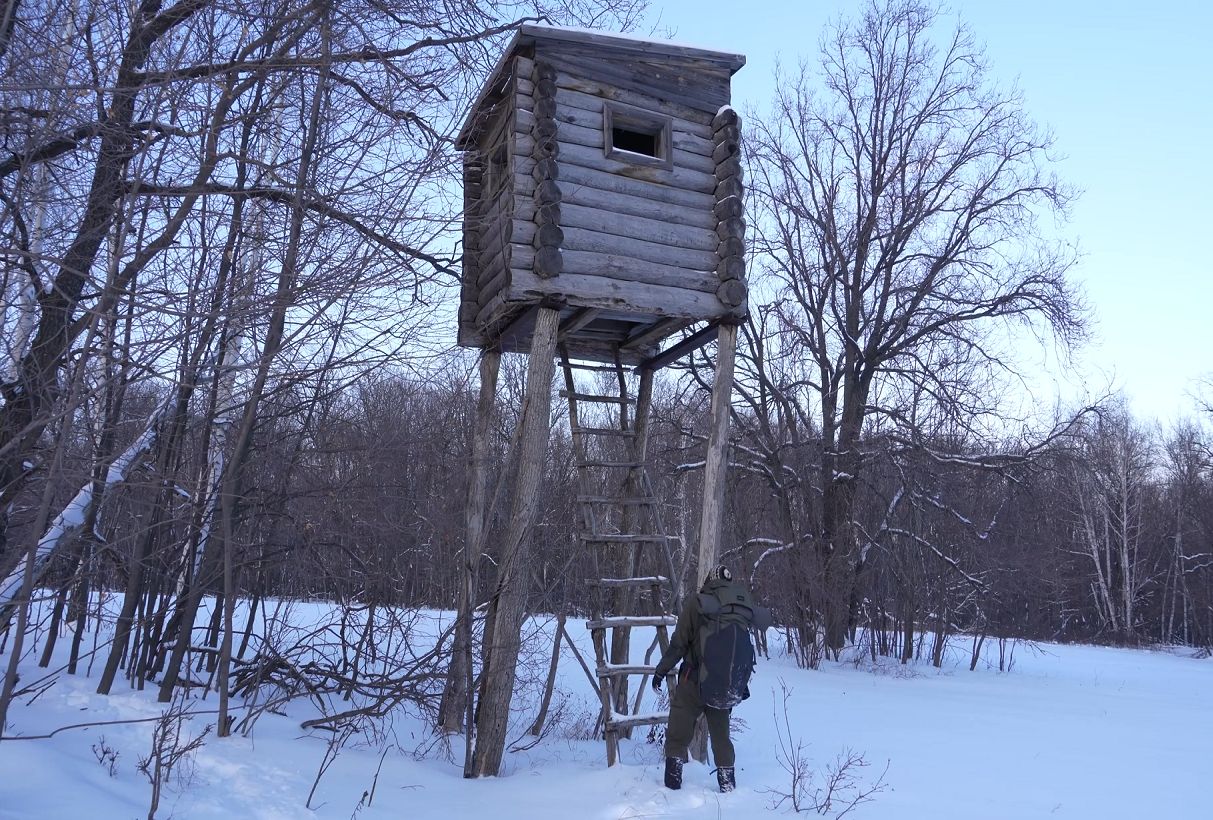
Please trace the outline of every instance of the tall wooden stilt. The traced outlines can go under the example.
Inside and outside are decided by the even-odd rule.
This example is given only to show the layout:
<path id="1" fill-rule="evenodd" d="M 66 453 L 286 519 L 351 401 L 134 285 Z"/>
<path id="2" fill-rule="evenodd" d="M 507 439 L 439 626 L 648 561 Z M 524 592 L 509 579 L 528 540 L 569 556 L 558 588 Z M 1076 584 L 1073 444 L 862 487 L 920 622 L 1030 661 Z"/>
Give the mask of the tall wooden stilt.
<path id="1" fill-rule="evenodd" d="M 719 560 L 725 486 L 727 474 L 729 412 L 734 371 L 737 326 L 722 324 L 719 329 L 717 361 L 713 385 L 709 422 L 710 426 L 706 451 L 698 560 L 698 572 L 701 584 Z M 702 762 L 707 760 L 707 735 L 705 719 L 701 716 L 698 721 L 689 751 L 693 758 Z"/>
<path id="2" fill-rule="evenodd" d="M 725 486 L 727 471 L 727 451 L 730 403 L 734 371 L 737 325 L 721 325 L 719 333 L 717 361 L 712 393 L 709 437 L 706 451 L 698 562 L 701 582 L 719 560 Z"/>
<path id="3" fill-rule="evenodd" d="M 472 609 L 474 605 L 480 559 L 483 549 L 490 457 L 489 437 L 495 405 L 495 397 L 501 354 L 498 349 L 487 349 L 482 354 L 479 366 L 480 390 L 473 436 L 465 516 L 465 537 L 459 589 L 452 659 L 440 709 L 439 724 L 441 731 L 452 733 L 466 730 L 469 745 L 465 760 L 465 776 L 471 773 L 471 724 L 469 706 L 472 648 Z"/>
<path id="4" fill-rule="evenodd" d="M 472 776 L 494 776 L 498 773 L 505 746 L 507 722 L 520 644 L 520 631 L 527 588 L 529 542 L 536 514 L 539 483 L 543 470 L 549 431 L 551 391 L 559 316 L 559 310 L 543 306 L 537 313 L 528 366 L 526 391 L 522 410 L 514 504 L 498 563 L 498 579 L 492 605 L 494 612 L 492 634 L 485 637 L 487 663 L 484 670 L 486 684 L 478 712 L 476 744 Z"/>

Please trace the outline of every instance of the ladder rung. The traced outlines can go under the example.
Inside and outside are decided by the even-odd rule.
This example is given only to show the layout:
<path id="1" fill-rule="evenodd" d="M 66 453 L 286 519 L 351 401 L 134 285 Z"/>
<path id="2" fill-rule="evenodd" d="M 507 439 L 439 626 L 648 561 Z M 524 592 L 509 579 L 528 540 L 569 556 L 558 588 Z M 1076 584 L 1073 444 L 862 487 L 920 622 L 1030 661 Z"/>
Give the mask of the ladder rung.
<path id="1" fill-rule="evenodd" d="M 615 677 L 631 675 L 652 675 L 656 670 L 656 665 L 603 664 L 597 667 L 597 675 L 600 677 Z"/>
<path id="2" fill-rule="evenodd" d="M 571 427 L 571 431 L 576 434 L 582 434 L 610 436 L 635 437 L 635 432 L 631 430 L 622 430 L 614 428 Z"/>
<path id="3" fill-rule="evenodd" d="M 587 460 L 589 461 L 578 462 L 577 466 L 582 467 L 604 467 L 627 468 L 638 468 L 644 466 L 644 462 L 628 461 Z"/>
<path id="4" fill-rule="evenodd" d="M 665 541 L 678 539 L 678 536 L 669 536 L 657 534 L 605 534 L 579 533 L 578 538 L 583 541 L 591 542 L 618 543 L 651 542 L 655 543 Z"/>
<path id="5" fill-rule="evenodd" d="M 659 501 L 654 497 L 624 497 L 581 495 L 576 499 L 581 503 L 595 503 L 629 505 L 656 505 Z"/>
<path id="6" fill-rule="evenodd" d="M 648 576 L 647 577 L 623 578 L 586 579 L 585 583 L 590 586 L 613 587 L 644 586 L 661 585 L 667 584 L 669 579 L 663 576 Z"/>
<path id="7" fill-rule="evenodd" d="M 611 365 L 589 364 L 569 361 L 564 364 L 571 369 L 592 372 L 599 372 L 615 374 L 619 373 L 621 369 Z"/>
<path id="8" fill-rule="evenodd" d="M 580 401 L 606 403 L 629 404 L 635 403 L 635 399 L 628 397 L 587 394 L 577 392 L 571 393 L 566 390 L 561 390 L 559 394 L 561 397 L 574 399 Z"/>
<path id="9" fill-rule="evenodd" d="M 671 615 L 663 615 L 661 616 L 609 616 L 589 621 L 585 624 L 587 629 L 601 629 L 627 627 L 676 626 L 678 617 Z"/>
<path id="10" fill-rule="evenodd" d="M 642 715 L 628 716 L 613 713 L 611 717 L 606 723 L 607 730 L 619 730 L 639 726 L 664 724 L 668 722 L 668 713 L 655 713 Z"/>

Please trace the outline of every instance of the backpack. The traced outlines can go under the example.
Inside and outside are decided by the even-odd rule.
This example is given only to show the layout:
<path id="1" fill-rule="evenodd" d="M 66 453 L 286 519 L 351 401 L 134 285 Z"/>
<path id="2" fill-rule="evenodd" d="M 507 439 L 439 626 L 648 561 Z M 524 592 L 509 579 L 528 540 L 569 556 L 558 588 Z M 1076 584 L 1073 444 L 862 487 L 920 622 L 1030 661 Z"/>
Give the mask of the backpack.
<path id="1" fill-rule="evenodd" d="M 698 678 L 701 701 L 710 708 L 730 709 L 749 696 L 748 683 L 755 666 L 756 656 L 749 632 L 753 628 L 765 629 L 770 624 L 769 611 L 754 605 L 749 596 L 740 585 L 729 583 L 697 595 L 702 616 L 696 639 L 699 663 Z"/>

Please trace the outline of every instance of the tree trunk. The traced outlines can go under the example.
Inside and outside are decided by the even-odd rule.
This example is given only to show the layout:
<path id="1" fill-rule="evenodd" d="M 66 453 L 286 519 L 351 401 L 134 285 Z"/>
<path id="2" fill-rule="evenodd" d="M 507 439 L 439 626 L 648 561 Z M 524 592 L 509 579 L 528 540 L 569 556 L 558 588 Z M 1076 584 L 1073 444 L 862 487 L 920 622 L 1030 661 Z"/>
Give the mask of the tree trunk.
<path id="1" fill-rule="evenodd" d="M 487 522 L 488 477 L 491 458 L 490 440 L 501 354 L 499 350 L 490 349 L 483 352 L 479 364 L 480 392 L 473 436 L 465 519 L 465 537 L 459 584 L 457 610 L 451 660 L 440 707 L 438 724 L 441 732 L 456 733 L 463 729 L 467 714 L 472 662 L 472 628 L 480 561 Z"/>
<path id="2" fill-rule="evenodd" d="M 549 432 L 551 392 L 559 310 L 542 306 L 538 311 L 528 366 L 526 392 L 520 421 L 521 429 L 514 507 L 500 555 L 497 585 L 493 601 L 493 631 L 485 639 L 485 695 L 478 708 L 477 734 L 472 776 L 494 776 L 498 774 L 505 747 L 507 725 L 520 645 L 520 633 L 529 581 L 529 543 L 537 511 L 537 496 L 545 459 Z"/>

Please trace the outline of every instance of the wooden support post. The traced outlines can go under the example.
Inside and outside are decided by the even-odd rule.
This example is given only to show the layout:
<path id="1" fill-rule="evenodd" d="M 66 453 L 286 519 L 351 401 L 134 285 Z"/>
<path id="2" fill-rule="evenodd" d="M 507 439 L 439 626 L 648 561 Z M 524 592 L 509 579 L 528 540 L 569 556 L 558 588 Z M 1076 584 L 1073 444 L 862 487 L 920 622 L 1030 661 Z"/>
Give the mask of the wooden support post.
<path id="1" fill-rule="evenodd" d="M 719 331 L 717 360 L 711 401 L 709 434 L 705 459 L 704 479 L 698 560 L 698 575 L 701 583 L 719 560 L 727 466 L 729 414 L 734 369 L 737 325 L 722 324 Z M 707 760 L 707 734 L 703 717 L 698 720 L 689 751 L 693 758 L 702 762 Z"/>
<path id="2" fill-rule="evenodd" d="M 465 514 L 465 536 L 463 559 L 460 563 L 460 580 L 451 664 L 440 708 L 439 729 L 447 734 L 466 730 L 470 744 L 472 726 L 469 705 L 471 687 L 472 647 L 472 612 L 483 545 L 488 489 L 488 476 L 491 457 L 490 439 L 501 353 L 499 349 L 488 349 L 483 352 L 479 364 L 480 392 L 472 444 Z M 465 759 L 465 775 L 470 773 L 471 757 L 469 753 Z"/>
<path id="3" fill-rule="evenodd" d="M 737 325 L 720 325 L 717 360 L 711 403 L 710 427 L 705 462 L 702 511 L 700 527 L 699 560 L 699 576 L 702 583 L 719 558 L 727 464 L 729 413 L 734 369 Z"/>
<path id="4" fill-rule="evenodd" d="M 505 747 L 507 725 L 520 645 L 520 634 L 528 583 L 529 543 L 537 511 L 539 483 L 543 470 L 549 434 L 551 391 L 560 311 L 542 306 L 537 315 L 528 365 L 526 390 L 521 416 L 514 504 L 499 558 L 498 579 L 492 605 L 494 612 L 492 634 L 485 639 L 484 695 L 478 709 L 477 733 L 472 776 L 497 776 Z"/>

